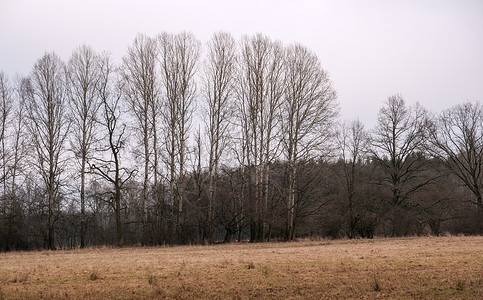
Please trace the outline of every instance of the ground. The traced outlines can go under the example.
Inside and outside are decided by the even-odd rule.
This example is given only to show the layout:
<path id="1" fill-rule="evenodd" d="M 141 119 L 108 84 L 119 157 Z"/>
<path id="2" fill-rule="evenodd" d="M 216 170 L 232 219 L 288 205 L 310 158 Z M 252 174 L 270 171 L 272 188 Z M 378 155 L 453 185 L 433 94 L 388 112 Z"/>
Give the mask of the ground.
<path id="1" fill-rule="evenodd" d="M 429 299 L 483 299 L 483 237 L 426 237 L 362 240 L 327 240 L 252 244 L 246 243 L 208 246 L 146 247 L 122 248 L 99 248 L 47 251 L 0 253 L 0 299 L 192 299 L 348 299 L 352 298 Z"/>

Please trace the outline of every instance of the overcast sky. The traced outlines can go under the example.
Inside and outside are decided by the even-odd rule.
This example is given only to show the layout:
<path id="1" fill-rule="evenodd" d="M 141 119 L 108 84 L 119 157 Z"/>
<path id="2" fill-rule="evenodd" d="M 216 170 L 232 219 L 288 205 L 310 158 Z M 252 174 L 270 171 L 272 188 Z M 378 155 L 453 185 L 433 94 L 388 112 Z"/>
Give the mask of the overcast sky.
<path id="1" fill-rule="evenodd" d="M 483 101 L 483 0 L 401 0 L 327 1 L 279 0 L 217 1 L 83 0 L 72 1 L 64 0 L 0 0 L 0 68 L 12 78 L 15 74 L 28 75 L 35 61 L 47 51 L 54 51 L 66 61 L 77 45 L 88 44 L 98 51 L 108 50 L 119 61 L 138 32 L 153 36 L 164 31 L 175 33 L 186 31 L 194 33 L 202 42 L 206 42 L 215 31 L 228 31 L 238 38 L 247 34 L 262 33 L 287 44 L 297 42 L 305 45 L 317 53 L 325 70 L 329 73 L 338 95 L 342 119 L 360 118 L 370 129 L 375 123 L 378 111 L 388 96 L 399 92 L 409 104 L 419 103 L 434 112 L 465 101 Z"/>

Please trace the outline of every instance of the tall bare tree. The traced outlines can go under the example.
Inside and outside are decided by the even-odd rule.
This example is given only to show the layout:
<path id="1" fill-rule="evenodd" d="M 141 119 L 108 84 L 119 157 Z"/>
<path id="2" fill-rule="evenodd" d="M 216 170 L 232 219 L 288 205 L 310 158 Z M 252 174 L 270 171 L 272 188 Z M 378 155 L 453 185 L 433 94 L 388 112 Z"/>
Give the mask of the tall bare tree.
<path id="1" fill-rule="evenodd" d="M 2 231 L 0 238 L 5 238 L 5 243 L 3 247 L 7 249 L 11 248 L 12 223 L 11 220 L 13 214 L 11 210 L 11 203 L 8 191 L 8 178 L 9 168 L 8 164 L 9 160 L 8 141 L 7 142 L 10 120 L 11 118 L 12 108 L 14 104 L 14 91 L 6 74 L 0 71 L 0 158 L 1 168 L 0 183 L 2 183 L 3 190 L 0 196 L 0 231 Z"/>
<path id="2" fill-rule="evenodd" d="M 121 161 L 121 155 L 126 145 L 126 124 L 122 123 L 121 114 L 121 104 L 122 88 L 119 83 L 114 82 L 114 73 L 113 66 L 108 55 L 104 55 L 101 59 L 100 80 L 97 88 L 101 103 L 101 112 L 100 123 L 104 130 L 104 137 L 99 140 L 102 141 L 97 150 L 98 154 L 89 161 L 91 172 L 103 179 L 114 187 L 108 202 L 110 203 L 114 211 L 116 223 L 117 243 L 120 247 L 124 245 L 124 235 L 123 220 L 121 214 L 121 200 L 123 188 L 126 182 L 132 178 L 135 174 L 137 170 L 125 168 Z"/>
<path id="3" fill-rule="evenodd" d="M 32 142 L 35 148 L 35 161 L 34 165 L 42 178 L 47 200 L 47 235 L 45 247 L 49 249 L 55 249 L 55 223 L 61 199 L 62 175 L 66 168 L 65 151 L 65 143 L 70 126 L 67 107 L 67 99 L 64 64 L 55 53 L 47 53 L 35 63 L 30 78 L 29 95 L 27 105 L 27 110 L 29 119 L 28 128 Z"/>
<path id="4" fill-rule="evenodd" d="M 205 62 L 203 94 L 206 104 L 206 117 L 205 121 L 208 138 L 208 153 L 209 157 L 208 166 L 208 209 L 207 224 L 208 222 L 206 237 L 211 242 L 213 238 L 213 214 L 214 204 L 217 198 L 217 184 L 219 172 L 219 165 L 222 154 L 225 149 L 229 133 L 228 130 L 233 112 L 233 106 L 231 102 L 233 97 L 234 79 L 236 68 L 236 44 L 234 39 L 230 34 L 221 32 L 213 35 L 208 45 L 208 56 Z"/>
<path id="5" fill-rule="evenodd" d="M 183 226 L 184 184 L 185 161 L 187 154 L 187 145 L 188 133 L 190 128 L 196 93 L 195 77 L 199 58 L 201 44 L 192 34 L 186 33 L 182 33 L 175 35 L 165 33 L 160 35 L 158 39 L 160 50 L 161 78 L 165 89 L 163 119 L 164 119 L 168 160 L 170 195 L 170 204 L 173 209 L 177 199 L 176 216 L 176 230 L 180 240 Z"/>
<path id="6" fill-rule="evenodd" d="M 123 75 L 125 92 L 128 102 L 137 121 L 144 151 L 144 174 L 142 204 L 142 211 L 143 231 L 146 231 L 147 213 L 147 205 L 149 194 L 150 180 L 151 156 L 154 162 L 153 170 L 154 176 L 154 186 L 157 185 L 158 164 L 156 119 L 159 111 L 158 106 L 159 82 L 157 66 L 157 56 L 159 50 L 155 39 L 142 35 L 138 35 L 128 50 L 127 56 L 123 58 Z M 150 153 L 153 149 L 154 154 Z"/>
<path id="7" fill-rule="evenodd" d="M 359 220 L 355 215 L 354 208 L 354 200 L 357 190 L 356 184 L 360 184 L 361 177 L 360 172 L 364 165 L 364 161 L 370 149 L 370 138 L 368 133 L 364 128 L 364 126 L 360 120 L 355 120 L 347 124 L 345 123 L 341 124 L 337 135 L 338 147 L 344 167 L 343 166 L 344 189 L 347 195 L 349 216 L 348 225 L 348 237 L 353 239 L 356 225 Z"/>
<path id="8" fill-rule="evenodd" d="M 317 55 L 300 45 L 292 45 L 286 50 L 285 65 L 285 90 L 283 106 L 282 123 L 284 152 L 288 167 L 287 210 L 287 224 L 286 239 L 291 241 L 294 237 L 294 228 L 297 181 L 297 166 L 300 160 L 308 160 L 316 153 L 321 154 L 333 134 L 332 123 L 338 112 L 336 101 L 336 94 L 329 79 L 328 75 L 322 68 Z"/>
<path id="9" fill-rule="evenodd" d="M 429 131 L 429 151 L 436 157 L 443 161 L 447 168 L 459 178 L 464 185 L 472 192 L 475 197 L 474 203 L 479 208 L 480 217 L 483 212 L 483 206 L 482 202 L 483 194 L 483 105 L 479 102 L 472 103 L 467 101 L 466 103 L 457 105 L 446 110 L 434 121 Z"/>
<path id="10" fill-rule="evenodd" d="M 252 37 L 245 37 L 242 42 L 239 66 L 237 97 L 238 109 L 240 113 L 240 124 L 242 129 L 243 155 L 249 171 L 254 172 L 253 181 L 253 190 L 249 191 L 251 207 L 251 240 L 256 241 L 264 240 L 267 225 L 266 216 L 269 194 L 269 168 L 270 164 L 276 156 L 278 143 L 273 143 L 277 133 L 281 101 L 283 93 L 283 46 L 278 42 L 273 42 L 267 37 L 260 34 Z"/>
<path id="11" fill-rule="evenodd" d="M 28 96 L 29 81 L 26 79 L 19 79 L 16 83 L 16 94 L 12 111 L 13 118 L 11 126 L 9 128 L 10 133 L 9 138 L 9 146 L 7 170 L 9 184 L 7 188 L 8 190 L 5 199 L 8 203 L 6 203 L 7 221 L 7 226 L 6 231 L 7 239 L 6 243 L 7 249 L 13 250 L 18 249 L 19 243 L 22 237 L 18 233 L 21 229 L 22 216 L 21 207 L 24 205 L 18 196 L 18 191 L 21 190 L 23 169 L 29 149 L 27 145 L 27 140 L 25 108 L 25 103 Z"/>
<path id="12" fill-rule="evenodd" d="M 270 190 L 270 166 L 277 157 L 278 159 L 281 136 L 281 121 L 280 117 L 284 91 L 285 87 L 284 68 L 284 49 L 281 43 L 275 41 L 272 45 L 269 62 L 269 69 L 268 76 L 266 80 L 267 86 L 266 88 L 267 100 L 262 106 L 261 131 L 263 134 L 260 138 L 265 139 L 260 154 L 260 161 L 263 161 L 262 168 L 262 176 L 261 180 L 262 184 L 260 194 L 262 198 L 262 202 L 263 218 L 259 236 L 263 239 L 269 240 L 271 235 L 272 227 L 271 220 L 273 216 L 269 217 L 270 213 L 268 210 L 269 200 L 273 193 Z"/>
<path id="13" fill-rule="evenodd" d="M 97 115 L 101 102 L 98 93 L 98 87 L 100 79 L 100 57 L 89 47 L 84 45 L 76 49 L 69 60 L 67 66 L 67 74 L 69 89 L 69 96 L 71 111 L 72 109 L 73 130 L 71 146 L 80 167 L 80 194 L 81 216 L 80 243 L 81 248 L 85 247 L 86 223 L 85 204 L 86 166 L 88 157 L 92 155 L 92 149 L 96 134 L 97 124 Z"/>
<path id="14" fill-rule="evenodd" d="M 0 154 L 2 162 L 2 172 L 0 180 L 3 184 L 3 192 L 2 196 L 5 200 L 7 196 L 7 176 L 8 168 L 7 164 L 8 158 L 6 141 L 8 129 L 7 127 L 11 117 L 11 113 L 14 101 L 13 97 L 14 93 L 14 89 L 11 87 L 10 83 L 6 74 L 0 71 L 0 134 L 1 152 Z"/>
<path id="15" fill-rule="evenodd" d="M 435 179 L 431 177 L 427 178 L 422 176 L 423 172 L 426 168 L 427 161 L 422 154 L 425 138 L 424 134 L 427 112 L 421 106 L 407 107 L 405 101 L 400 95 L 397 94 L 389 97 L 384 106 L 380 111 L 378 116 L 378 120 L 372 141 L 372 154 L 374 159 L 382 168 L 385 175 L 382 180 L 391 190 L 392 196 L 389 202 L 392 207 L 392 235 L 397 235 L 397 230 L 398 210 L 406 208 L 409 204 L 411 196 Z"/>

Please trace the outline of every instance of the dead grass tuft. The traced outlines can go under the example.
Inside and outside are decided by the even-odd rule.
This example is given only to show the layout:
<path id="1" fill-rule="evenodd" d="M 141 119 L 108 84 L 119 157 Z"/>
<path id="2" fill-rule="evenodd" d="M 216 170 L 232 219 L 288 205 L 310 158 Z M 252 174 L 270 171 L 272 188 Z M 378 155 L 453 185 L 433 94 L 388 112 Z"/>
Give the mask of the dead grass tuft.
<path id="1" fill-rule="evenodd" d="M 151 285 L 156 285 L 158 284 L 158 280 L 156 276 L 151 274 L 151 275 L 148 276 L 148 283 Z"/>
<path id="2" fill-rule="evenodd" d="M 224 259 L 224 260 L 220 262 L 217 266 L 220 268 L 224 269 L 227 268 L 233 264 L 232 261 L 228 260 L 229 259 Z"/>
<path id="3" fill-rule="evenodd" d="M 381 290 L 381 286 L 377 277 L 375 275 L 373 276 L 372 287 L 373 291 L 378 292 L 382 291 Z"/>
<path id="4" fill-rule="evenodd" d="M 17 273 L 12 276 L 7 282 L 12 283 L 25 283 L 27 282 L 29 277 L 29 273 L 24 271 L 18 274 Z"/>
<path id="5" fill-rule="evenodd" d="M 153 288 L 153 294 L 156 298 L 160 299 L 164 299 L 168 297 L 167 296 L 166 292 L 161 286 L 157 285 L 156 284 Z"/>
<path id="6" fill-rule="evenodd" d="M 265 278 L 266 277 L 269 275 L 269 268 L 266 266 L 264 266 L 261 268 L 262 274 Z"/>
<path id="7" fill-rule="evenodd" d="M 460 279 L 461 280 L 457 280 L 456 283 L 455 288 L 456 290 L 462 292 L 460 291 L 464 291 L 466 286 L 466 282 L 465 281 Z"/>
<path id="8" fill-rule="evenodd" d="M 148 277 L 148 282 L 151 287 L 152 287 L 153 291 L 153 296 L 156 298 L 166 298 L 167 296 L 166 292 L 162 287 L 160 283 L 159 279 L 156 275 L 150 274 Z"/>
<path id="9" fill-rule="evenodd" d="M 90 274 L 89 277 L 90 280 L 93 281 L 98 280 L 100 278 L 99 273 L 100 272 L 96 269 L 93 269 Z"/>

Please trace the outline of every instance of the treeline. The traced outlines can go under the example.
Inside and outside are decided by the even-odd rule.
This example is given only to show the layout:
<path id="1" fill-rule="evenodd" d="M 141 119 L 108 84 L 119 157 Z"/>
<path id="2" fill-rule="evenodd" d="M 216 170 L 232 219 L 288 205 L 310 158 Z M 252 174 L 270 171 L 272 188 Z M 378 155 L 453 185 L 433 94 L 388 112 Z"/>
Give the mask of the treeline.
<path id="1" fill-rule="evenodd" d="M 51 52 L 37 60 L 28 76 L 10 79 L 0 72 L 0 250 L 142 244 L 147 245 L 241 241 L 291 240 L 300 236 L 363 237 L 452 233 L 481 234 L 483 178 L 483 107 L 480 102 L 456 105 L 435 116 L 419 105 L 408 106 L 400 95 L 390 96 L 380 110 L 375 128 L 367 130 L 360 121 L 338 122 L 338 106 L 336 93 L 316 54 L 300 44 L 284 45 L 263 35 L 248 36 L 236 41 L 229 33 L 216 33 L 205 46 L 190 33 L 170 34 L 164 33 L 154 37 L 137 35 L 119 64 L 115 65 L 107 53 L 98 53 L 88 46 L 78 47 L 66 62 Z"/>

